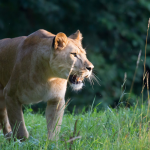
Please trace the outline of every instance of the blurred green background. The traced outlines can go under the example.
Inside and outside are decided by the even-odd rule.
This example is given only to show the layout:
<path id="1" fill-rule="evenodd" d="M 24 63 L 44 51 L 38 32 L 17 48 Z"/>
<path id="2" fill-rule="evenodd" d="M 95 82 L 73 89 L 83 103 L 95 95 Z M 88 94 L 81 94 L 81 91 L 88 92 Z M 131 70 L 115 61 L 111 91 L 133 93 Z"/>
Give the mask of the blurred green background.
<path id="1" fill-rule="evenodd" d="M 123 83 L 125 71 L 127 75 L 127 80 L 124 88 L 126 93 L 129 93 L 135 70 L 138 55 L 140 50 L 142 50 L 142 54 L 136 76 L 134 81 L 134 85 L 132 94 L 131 105 L 135 99 L 141 94 L 142 84 L 144 53 L 147 29 L 148 20 L 150 16 L 150 1 L 144 0 L 92 0 L 70 0 L 72 1 L 64 0 L 0 0 L 0 39 L 10 37 L 11 38 L 24 35 L 28 35 L 39 29 L 44 29 L 56 34 L 59 32 L 64 32 L 68 36 L 73 33 L 78 29 L 80 30 L 83 35 L 83 47 L 86 48 L 88 59 L 95 65 L 94 72 L 100 80 L 100 87 L 95 81 L 93 88 L 87 81 L 82 91 L 78 92 L 72 92 L 68 85 L 68 89 L 66 95 L 66 100 L 71 99 L 68 107 L 68 111 L 72 111 L 74 106 L 76 106 L 76 112 L 79 112 L 84 107 L 88 108 L 92 103 L 95 98 L 94 105 L 101 103 L 100 107 L 105 107 L 109 105 L 113 107 L 117 106 L 121 95 L 121 86 Z M 148 38 L 146 67 L 149 71 L 150 63 L 150 46 Z M 45 107 L 44 102 L 31 107 L 36 111 Z M 124 102 L 127 100 L 124 97 Z"/>

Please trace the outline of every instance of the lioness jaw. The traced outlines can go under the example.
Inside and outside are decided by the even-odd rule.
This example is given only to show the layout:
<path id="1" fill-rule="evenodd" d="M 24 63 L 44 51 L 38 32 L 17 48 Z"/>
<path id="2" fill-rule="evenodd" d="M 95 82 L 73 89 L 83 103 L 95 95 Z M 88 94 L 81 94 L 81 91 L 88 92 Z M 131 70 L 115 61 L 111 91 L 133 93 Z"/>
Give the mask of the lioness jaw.
<path id="1" fill-rule="evenodd" d="M 90 77 L 92 73 L 93 66 L 91 62 L 87 59 L 85 51 L 82 46 L 82 35 L 79 30 L 73 34 L 68 37 L 63 33 L 59 33 L 55 35 L 45 30 L 41 29 L 33 33 L 28 36 L 24 36 L 11 39 L 6 39 L 0 40 L 0 124 L 3 128 L 3 132 L 5 136 L 11 135 L 11 130 L 14 137 L 15 134 L 18 139 L 25 139 L 29 137 L 25 124 L 22 111 L 22 104 L 36 103 L 40 101 L 44 101 L 47 102 L 46 115 L 48 134 L 49 139 L 55 139 L 59 132 L 62 119 L 64 111 L 65 102 L 64 98 L 68 81 L 73 90 L 78 90 L 82 88 L 84 79 Z M 57 125 L 55 129 L 56 123 Z"/>

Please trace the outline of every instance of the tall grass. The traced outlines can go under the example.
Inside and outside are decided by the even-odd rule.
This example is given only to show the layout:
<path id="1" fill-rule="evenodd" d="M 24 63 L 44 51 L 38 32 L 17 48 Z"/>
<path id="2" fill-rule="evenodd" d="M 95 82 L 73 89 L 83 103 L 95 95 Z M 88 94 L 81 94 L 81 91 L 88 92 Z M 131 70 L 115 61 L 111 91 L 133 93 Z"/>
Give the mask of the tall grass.
<path id="1" fill-rule="evenodd" d="M 84 149 L 89 150 L 120 150 L 145 149 L 149 149 L 150 145 L 150 120 L 150 114 L 147 114 L 148 106 L 144 105 L 140 107 L 136 105 L 130 108 L 126 108 L 112 109 L 108 107 L 108 110 L 96 112 L 98 111 L 94 107 L 92 112 L 90 111 L 86 113 L 84 111 L 82 114 L 76 115 L 69 114 L 65 114 L 62 125 L 60 135 L 59 134 L 60 139 L 56 142 L 49 141 L 47 138 L 46 119 L 40 114 L 25 113 L 24 117 L 27 124 L 27 128 L 30 134 L 30 138 L 24 142 L 20 142 L 19 140 L 15 141 L 8 142 L 3 136 L 1 132 L 0 137 L 0 149 L 3 150 L 51 150 L 49 149 L 58 150 L 80 150 Z M 140 108 L 143 107 L 143 109 Z"/>

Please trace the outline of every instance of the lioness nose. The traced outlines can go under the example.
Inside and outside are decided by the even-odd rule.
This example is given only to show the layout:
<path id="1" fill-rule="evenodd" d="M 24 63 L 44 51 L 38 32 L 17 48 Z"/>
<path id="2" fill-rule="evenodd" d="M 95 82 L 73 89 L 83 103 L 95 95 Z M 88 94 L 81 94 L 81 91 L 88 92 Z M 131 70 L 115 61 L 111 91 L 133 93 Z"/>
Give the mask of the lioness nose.
<path id="1" fill-rule="evenodd" d="M 91 71 L 93 69 L 90 67 L 86 67 L 87 70 Z"/>
<path id="2" fill-rule="evenodd" d="M 90 71 L 95 67 L 93 65 L 89 66 L 85 68 Z"/>

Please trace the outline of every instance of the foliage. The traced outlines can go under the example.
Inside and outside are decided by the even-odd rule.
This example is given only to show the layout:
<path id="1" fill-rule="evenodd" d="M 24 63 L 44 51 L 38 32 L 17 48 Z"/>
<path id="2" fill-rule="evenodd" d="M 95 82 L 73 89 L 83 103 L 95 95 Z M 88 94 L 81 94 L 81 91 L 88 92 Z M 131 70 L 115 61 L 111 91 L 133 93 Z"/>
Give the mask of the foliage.
<path id="1" fill-rule="evenodd" d="M 115 150 L 120 149 L 118 150 L 141 149 L 149 149 L 150 145 L 149 141 L 150 127 L 149 123 L 150 115 L 147 105 L 142 105 L 141 107 L 135 106 L 130 108 L 126 108 L 114 109 L 107 107 L 107 110 L 98 112 L 96 108 L 92 109 L 86 113 L 84 111 L 78 115 L 69 114 L 71 113 L 65 115 L 63 121 L 60 134 L 60 140 L 57 142 L 53 141 L 49 141 L 47 138 L 46 123 L 46 119 L 40 114 L 33 114 L 29 111 L 24 113 L 26 123 L 30 136 L 28 140 L 24 142 L 21 142 L 18 140 L 14 142 L 13 140 L 10 142 L 6 141 L 0 131 L 0 149 L 11 150 L 54 150 L 72 150 L 76 149 L 77 150 L 81 149 L 92 150 Z"/>
<path id="2" fill-rule="evenodd" d="M 77 105 L 78 110 L 79 109 L 84 106 L 88 106 L 92 103 L 92 99 L 96 96 L 96 104 L 102 101 L 104 106 L 112 104 L 116 105 L 119 99 L 121 93 L 120 88 L 123 81 L 125 71 L 127 74 L 126 91 L 129 92 L 134 73 L 138 54 L 141 48 L 142 52 L 142 57 L 144 56 L 144 52 L 147 24 L 150 12 L 150 2 L 143 0 L 134 1 L 128 0 L 106 0 L 91 0 L 87 1 L 83 0 L 78 1 L 74 0 L 69 1 L 63 0 L 14 0 L 16 1 L 8 0 L 0 0 L 0 38 L 13 37 L 24 35 L 28 35 L 38 29 L 43 28 L 55 34 L 61 31 L 67 34 L 68 36 L 78 29 L 83 33 L 83 44 L 87 51 L 88 58 L 92 61 L 95 66 L 95 70 L 96 74 L 100 79 L 101 86 L 95 83 L 92 88 L 90 84 L 86 83 L 86 85 L 82 91 L 78 93 L 74 93 L 69 89 L 67 93 L 66 99 L 71 98 L 71 102 L 69 106 L 69 110 L 72 110 L 73 105 Z M 138 96 L 141 91 L 143 69 L 143 62 L 140 63 L 135 80 L 133 95 L 138 92 Z M 147 70 L 150 66 L 150 46 L 148 43 L 147 50 Z"/>

